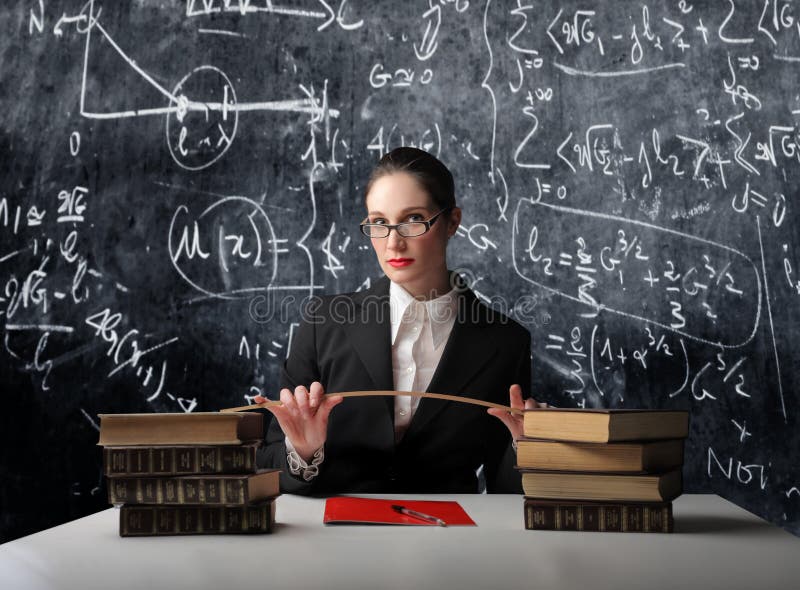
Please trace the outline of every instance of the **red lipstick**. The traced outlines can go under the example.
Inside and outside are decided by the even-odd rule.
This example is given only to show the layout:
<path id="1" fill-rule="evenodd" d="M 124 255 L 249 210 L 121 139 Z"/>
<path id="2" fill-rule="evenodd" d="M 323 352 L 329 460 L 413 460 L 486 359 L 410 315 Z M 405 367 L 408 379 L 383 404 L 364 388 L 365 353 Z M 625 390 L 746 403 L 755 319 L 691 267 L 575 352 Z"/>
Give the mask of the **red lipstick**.
<path id="1" fill-rule="evenodd" d="M 395 258 L 387 261 L 390 265 L 396 268 L 399 268 L 408 266 L 414 262 L 414 258 Z"/>

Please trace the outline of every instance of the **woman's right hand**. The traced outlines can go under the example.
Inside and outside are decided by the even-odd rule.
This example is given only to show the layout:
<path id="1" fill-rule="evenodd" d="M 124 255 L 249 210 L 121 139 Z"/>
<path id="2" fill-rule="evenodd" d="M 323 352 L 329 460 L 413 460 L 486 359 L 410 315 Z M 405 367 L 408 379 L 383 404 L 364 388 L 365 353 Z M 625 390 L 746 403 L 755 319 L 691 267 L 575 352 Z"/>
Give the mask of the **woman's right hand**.
<path id="1" fill-rule="evenodd" d="M 330 411 L 344 399 L 340 396 L 325 396 L 323 387 L 320 382 L 314 381 L 308 390 L 305 386 L 296 386 L 294 394 L 287 388 L 282 389 L 280 393 L 280 400 L 283 405 L 266 407 L 277 420 L 282 430 L 301 458 L 308 462 L 316 451 L 324 445 L 327 437 L 327 428 Z M 261 403 L 268 400 L 262 396 L 256 396 L 254 402 Z"/>

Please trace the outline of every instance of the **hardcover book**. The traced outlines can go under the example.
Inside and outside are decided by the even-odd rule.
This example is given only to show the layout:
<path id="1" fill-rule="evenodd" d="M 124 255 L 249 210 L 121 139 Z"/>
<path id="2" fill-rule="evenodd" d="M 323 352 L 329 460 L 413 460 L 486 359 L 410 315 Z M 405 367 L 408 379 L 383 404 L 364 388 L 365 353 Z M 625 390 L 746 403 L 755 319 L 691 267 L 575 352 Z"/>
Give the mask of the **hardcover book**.
<path id="1" fill-rule="evenodd" d="M 522 485 L 525 496 L 548 499 L 593 500 L 640 502 L 669 502 L 682 493 L 682 473 L 680 469 L 660 474 L 619 474 L 542 471 L 522 470 Z"/>
<path id="2" fill-rule="evenodd" d="M 588 502 L 552 501 L 526 497 L 524 505 L 525 515 L 525 528 L 529 530 L 557 530 L 610 532 L 652 532 L 671 533 L 674 529 L 674 523 L 671 502 L 661 503 L 610 503 Z"/>
<path id="3" fill-rule="evenodd" d="M 120 510 L 120 526 L 119 533 L 121 537 L 140 536 L 190 535 L 203 534 L 263 534 L 272 532 L 275 520 L 275 498 L 262 502 L 239 507 L 195 506 L 122 506 Z"/>
<path id="4" fill-rule="evenodd" d="M 518 441 L 517 456 L 517 466 L 521 468 L 547 470 L 598 472 L 629 472 L 633 473 L 654 472 L 663 472 L 680 467 L 683 462 L 684 440 L 679 439 L 645 442 L 605 443 L 588 443 L 525 439 Z"/>
<path id="5" fill-rule="evenodd" d="M 525 410 L 523 418 L 523 431 L 525 436 L 531 438 L 568 441 L 605 443 L 610 442 L 686 438 L 688 434 L 688 411 L 629 409 L 586 409 L 564 408 L 542 408 L 531 410 Z"/>
<path id="6" fill-rule="evenodd" d="M 241 473 L 254 473 L 256 469 L 256 452 L 260 445 L 259 440 L 241 445 L 169 446 L 108 446 L 103 448 L 103 456 L 104 474 L 109 477 L 118 476 L 140 476 L 153 475 L 157 476 L 226 473 L 232 474 Z"/>
<path id="7" fill-rule="evenodd" d="M 145 445 L 238 445 L 244 442 L 263 439 L 263 414 L 252 412 L 229 413 L 215 412 L 199 412 L 195 413 L 110 414 L 100 414 L 100 430 L 99 445 L 106 446 Z"/>
<path id="8" fill-rule="evenodd" d="M 243 505 L 274 496 L 279 495 L 279 469 L 259 470 L 256 474 L 203 476 L 199 475 L 154 478 L 148 477 L 117 477 L 109 478 L 108 483 L 109 503 L 114 504 L 168 504 L 227 505 Z"/>

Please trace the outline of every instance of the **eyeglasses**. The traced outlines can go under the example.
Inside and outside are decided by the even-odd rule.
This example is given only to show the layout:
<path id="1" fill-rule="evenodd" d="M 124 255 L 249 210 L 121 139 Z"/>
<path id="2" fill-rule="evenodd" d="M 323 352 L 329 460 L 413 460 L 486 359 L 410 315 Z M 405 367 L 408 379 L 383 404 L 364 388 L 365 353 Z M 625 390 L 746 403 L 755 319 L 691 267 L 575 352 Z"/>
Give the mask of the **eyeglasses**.
<path id="1" fill-rule="evenodd" d="M 426 221 L 405 222 L 397 224 L 372 223 L 362 222 L 360 225 L 361 232 L 366 236 L 372 238 L 386 238 L 389 236 L 391 229 L 395 229 L 400 236 L 407 237 L 416 237 L 428 232 L 439 216 L 446 211 L 452 208 L 448 207 L 441 210 Z"/>

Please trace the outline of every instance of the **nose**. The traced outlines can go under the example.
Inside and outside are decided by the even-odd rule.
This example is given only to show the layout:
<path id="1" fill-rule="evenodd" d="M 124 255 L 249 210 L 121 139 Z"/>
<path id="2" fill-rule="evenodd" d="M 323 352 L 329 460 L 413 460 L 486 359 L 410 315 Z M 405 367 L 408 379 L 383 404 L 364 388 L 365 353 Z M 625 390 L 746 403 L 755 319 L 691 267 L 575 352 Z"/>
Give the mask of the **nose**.
<path id="1" fill-rule="evenodd" d="M 403 250 L 405 246 L 405 241 L 404 237 L 400 235 L 396 228 L 391 228 L 389 235 L 386 239 L 388 248 L 394 250 Z"/>

